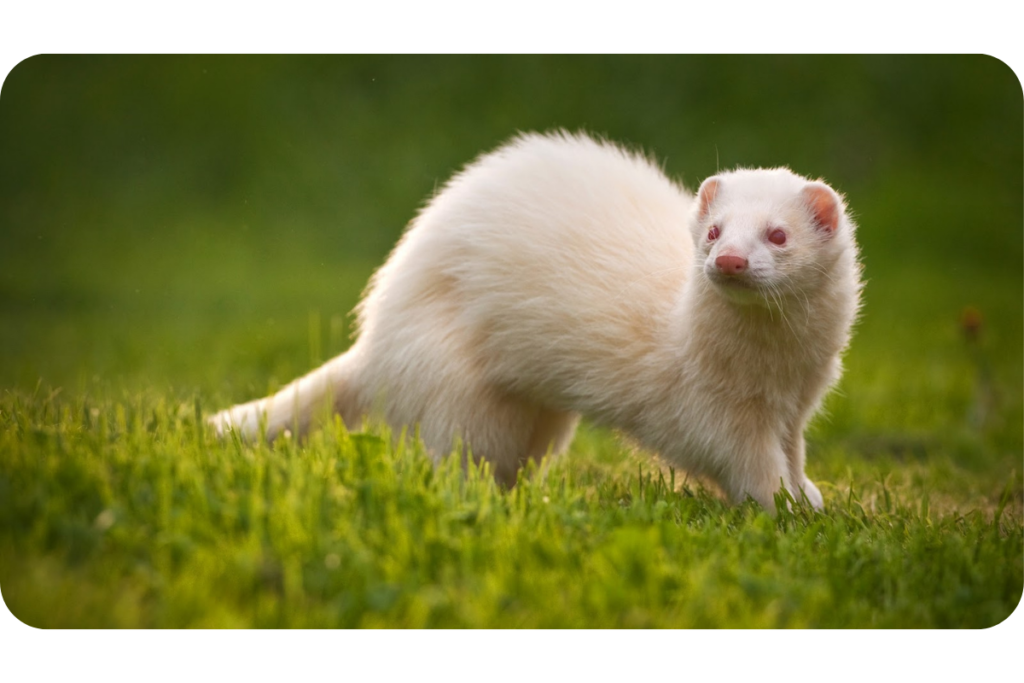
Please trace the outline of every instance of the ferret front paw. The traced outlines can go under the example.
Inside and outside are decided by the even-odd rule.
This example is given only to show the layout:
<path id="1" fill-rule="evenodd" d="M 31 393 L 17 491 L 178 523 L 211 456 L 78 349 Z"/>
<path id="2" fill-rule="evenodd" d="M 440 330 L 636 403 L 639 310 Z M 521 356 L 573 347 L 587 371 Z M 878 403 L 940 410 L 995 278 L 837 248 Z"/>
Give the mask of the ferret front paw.
<path id="1" fill-rule="evenodd" d="M 823 509 L 824 505 L 823 497 L 816 485 L 808 479 L 805 478 L 801 485 L 801 488 L 803 493 L 814 508 L 819 510 Z"/>

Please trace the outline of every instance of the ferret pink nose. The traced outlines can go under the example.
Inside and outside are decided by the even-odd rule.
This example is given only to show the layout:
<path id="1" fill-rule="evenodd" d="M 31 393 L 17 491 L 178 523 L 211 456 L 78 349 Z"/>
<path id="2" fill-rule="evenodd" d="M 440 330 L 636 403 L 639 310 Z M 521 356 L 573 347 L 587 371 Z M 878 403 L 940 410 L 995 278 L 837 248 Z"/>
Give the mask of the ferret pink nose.
<path id="1" fill-rule="evenodd" d="M 739 256 L 731 255 L 721 255 L 716 258 L 715 263 L 719 271 L 728 275 L 735 275 L 741 273 L 747 269 L 748 263 L 747 259 Z"/>

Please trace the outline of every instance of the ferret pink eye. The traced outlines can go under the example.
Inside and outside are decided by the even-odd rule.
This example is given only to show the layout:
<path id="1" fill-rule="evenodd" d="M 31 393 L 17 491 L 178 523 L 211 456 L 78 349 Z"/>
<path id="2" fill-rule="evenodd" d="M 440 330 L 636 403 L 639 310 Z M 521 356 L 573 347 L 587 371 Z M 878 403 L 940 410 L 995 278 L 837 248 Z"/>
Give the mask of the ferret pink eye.
<path id="1" fill-rule="evenodd" d="M 778 246 L 784 245 L 787 239 L 786 233 L 780 229 L 775 229 L 770 233 L 768 237 L 769 241 Z"/>
<path id="2" fill-rule="evenodd" d="M 713 241 L 717 239 L 720 235 L 720 231 L 717 226 L 713 226 L 709 231 L 707 237 L 708 241 Z"/>

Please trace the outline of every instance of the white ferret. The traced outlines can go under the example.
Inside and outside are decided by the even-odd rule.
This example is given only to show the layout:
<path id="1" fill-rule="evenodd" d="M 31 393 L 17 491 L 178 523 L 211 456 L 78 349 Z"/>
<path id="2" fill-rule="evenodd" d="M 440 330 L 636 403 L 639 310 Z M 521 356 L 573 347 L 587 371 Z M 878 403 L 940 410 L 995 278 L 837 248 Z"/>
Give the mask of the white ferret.
<path id="1" fill-rule="evenodd" d="M 717 481 L 734 501 L 751 497 L 770 510 L 780 486 L 820 507 L 823 496 L 805 474 L 804 427 L 841 371 L 840 359 L 858 309 L 861 283 L 853 226 L 840 196 L 826 185 L 781 169 L 732 171 L 704 180 L 696 197 L 668 179 L 648 158 L 584 135 L 563 133 L 525 134 L 475 161 L 449 181 L 415 218 L 385 264 L 374 275 L 357 310 L 358 337 L 351 349 L 271 396 L 222 411 L 209 420 L 220 434 L 229 427 L 252 439 L 264 427 L 269 438 L 289 428 L 308 429 L 312 415 L 329 400 L 350 427 L 373 411 L 394 427 L 418 425 L 423 442 L 433 457 L 444 457 L 460 438 L 476 458 L 488 460 L 498 481 L 511 485 L 524 462 L 567 449 L 581 415 L 625 432 L 673 464 Z"/>

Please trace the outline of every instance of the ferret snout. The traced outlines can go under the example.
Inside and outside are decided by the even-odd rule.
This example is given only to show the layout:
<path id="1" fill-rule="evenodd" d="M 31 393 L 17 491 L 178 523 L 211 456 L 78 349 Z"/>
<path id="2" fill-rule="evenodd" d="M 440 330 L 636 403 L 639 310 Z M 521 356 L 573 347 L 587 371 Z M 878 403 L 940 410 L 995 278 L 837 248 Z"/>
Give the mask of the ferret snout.
<path id="1" fill-rule="evenodd" d="M 743 257 L 730 254 L 721 254 L 715 260 L 715 264 L 720 273 L 727 275 L 737 275 L 747 270 L 748 266 L 748 260 Z"/>

